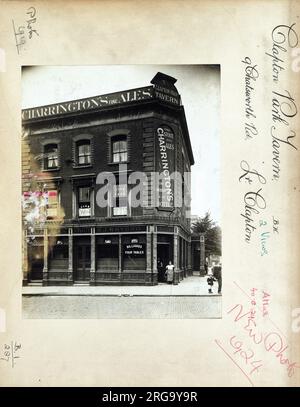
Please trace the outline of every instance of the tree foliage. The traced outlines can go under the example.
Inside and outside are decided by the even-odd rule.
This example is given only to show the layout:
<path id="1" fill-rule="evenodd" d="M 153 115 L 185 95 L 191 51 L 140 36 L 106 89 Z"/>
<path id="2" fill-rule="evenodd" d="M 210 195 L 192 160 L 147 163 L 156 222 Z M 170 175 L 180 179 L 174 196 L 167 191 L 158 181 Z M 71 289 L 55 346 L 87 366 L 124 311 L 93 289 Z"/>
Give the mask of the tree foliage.
<path id="1" fill-rule="evenodd" d="M 221 244 L 222 237 L 221 234 L 221 229 L 211 218 L 210 212 L 205 212 L 207 213 L 192 225 L 192 230 L 193 234 L 197 235 L 204 234 L 205 238 L 205 251 L 206 255 L 214 254 L 217 255 L 222 255 Z"/>

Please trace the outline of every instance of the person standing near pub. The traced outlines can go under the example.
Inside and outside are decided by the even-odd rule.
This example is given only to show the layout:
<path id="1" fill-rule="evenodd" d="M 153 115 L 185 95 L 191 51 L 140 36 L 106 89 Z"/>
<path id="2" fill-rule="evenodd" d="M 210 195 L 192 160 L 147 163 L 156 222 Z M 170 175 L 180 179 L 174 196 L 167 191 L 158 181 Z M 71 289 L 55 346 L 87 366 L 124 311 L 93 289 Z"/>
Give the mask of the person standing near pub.
<path id="1" fill-rule="evenodd" d="M 163 264 L 162 260 L 159 258 L 157 262 L 158 276 L 159 281 L 163 281 L 164 279 Z"/>
<path id="2" fill-rule="evenodd" d="M 170 260 L 168 265 L 166 267 L 166 274 L 167 282 L 168 284 L 172 284 L 174 279 L 174 265 L 173 265 L 171 260 Z"/>
<path id="3" fill-rule="evenodd" d="M 221 264 L 220 264 L 213 267 L 213 275 L 216 280 L 217 280 L 218 284 L 218 294 L 221 294 L 222 288 L 222 268 Z"/>

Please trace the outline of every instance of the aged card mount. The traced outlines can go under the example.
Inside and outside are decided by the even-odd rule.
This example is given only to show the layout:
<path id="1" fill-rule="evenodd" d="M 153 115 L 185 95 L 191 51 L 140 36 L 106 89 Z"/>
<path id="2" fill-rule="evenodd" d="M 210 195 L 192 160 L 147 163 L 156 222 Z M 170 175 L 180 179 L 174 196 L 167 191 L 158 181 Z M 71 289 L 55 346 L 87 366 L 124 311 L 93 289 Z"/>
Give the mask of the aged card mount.
<path id="1" fill-rule="evenodd" d="M 156 385 L 299 386 L 299 257 L 299 112 L 299 2 L 278 0 L 274 2 L 199 1 L 127 2 L 2 2 L 0 37 L 1 122 L 0 129 L 2 146 L 1 177 L 1 281 L 0 296 L 1 385 Z M 21 71 L 23 66 L 63 66 L 148 65 L 221 65 L 220 165 L 223 287 L 222 292 L 222 318 L 212 319 L 48 319 L 23 318 L 21 304 L 22 282 L 21 184 L 21 130 L 22 92 Z M 127 260 L 134 254 L 137 262 L 142 262 L 147 250 L 147 229 L 144 242 L 133 240 L 119 243 L 114 235 L 107 234 L 99 244 L 116 245 Z M 88 203 L 92 195 L 83 181 L 75 177 L 67 185 L 81 188 L 78 196 L 81 215 L 92 213 Z M 60 240 L 58 252 L 62 262 L 69 253 L 69 228 Z M 80 256 L 82 277 L 88 268 L 89 244 L 83 244 Z M 43 110 L 47 115 L 65 110 L 64 100 L 57 100 L 62 106 Z M 88 147 L 82 143 L 80 159 L 88 165 Z M 154 85 L 149 82 L 157 72 L 168 73 L 158 70 L 150 78 L 134 86 L 139 89 Z M 60 117 L 49 131 L 52 135 L 60 130 L 63 124 Z M 199 109 L 198 88 L 189 103 Z M 125 153 L 121 138 L 114 152 L 120 156 Z M 56 157 L 52 146 L 47 163 L 55 165 Z M 161 127 L 166 135 L 164 142 L 173 145 L 167 128 Z M 78 118 L 68 118 L 68 127 L 78 126 Z M 209 198 L 211 192 L 209 184 L 206 189 L 197 193 Z M 98 94 L 90 93 L 68 100 L 82 100 Z M 206 113 L 206 122 L 214 121 L 202 103 L 201 111 Z M 73 155 L 71 147 L 67 165 L 73 169 Z M 53 212 L 57 195 L 49 195 Z M 208 148 L 200 157 L 204 162 L 209 156 Z M 49 106 L 52 101 L 28 107 Z M 119 86 L 116 92 L 134 88 Z M 116 189 L 116 195 L 123 195 L 124 189 Z M 161 211 L 162 216 L 168 216 L 169 211 Z M 37 109 L 32 115 L 38 116 L 41 112 Z M 173 212 L 169 218 L 179 216 Z M 67 270 L 71 268 L 67 257 Z"/>

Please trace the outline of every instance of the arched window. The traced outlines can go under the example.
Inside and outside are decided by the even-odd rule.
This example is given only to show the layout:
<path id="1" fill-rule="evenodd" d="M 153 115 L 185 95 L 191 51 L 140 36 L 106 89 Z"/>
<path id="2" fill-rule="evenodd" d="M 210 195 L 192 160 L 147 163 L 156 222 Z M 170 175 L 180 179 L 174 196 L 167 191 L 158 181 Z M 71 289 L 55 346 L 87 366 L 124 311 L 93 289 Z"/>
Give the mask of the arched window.
<path id="1" fill-rule="evenodd" d="M 91 145 L 90 140 L 80 140 L 76 143 L 77 159 L 77 165 L 87 165 L 91 164 Z"/>
<path id="2" fill-rule="evenodd" d="M 112 159 L 113 163 L 127 162 L 127 140 L 126 136 L 114 136 L 112 139 Z"/>
<path id="3" fill-rule="evenodd" d="M 44 169 L 54 169 L 58 168 L 58 146 L 59 145 L 52 143 L 44 146 Z"/>

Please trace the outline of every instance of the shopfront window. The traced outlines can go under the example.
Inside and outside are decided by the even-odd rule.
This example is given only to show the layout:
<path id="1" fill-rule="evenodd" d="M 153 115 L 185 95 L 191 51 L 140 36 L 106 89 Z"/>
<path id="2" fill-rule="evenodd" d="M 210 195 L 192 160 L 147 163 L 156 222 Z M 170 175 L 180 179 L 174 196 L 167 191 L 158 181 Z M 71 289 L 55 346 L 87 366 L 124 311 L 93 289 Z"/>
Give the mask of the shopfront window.
<path id="1" fill-rule="evenodd" d="M 68 246 L 62 242 L 58 240 L 58 242 L 53 247 L 51 253 L 51 259 L 58 260 L 68 259 Z"/>
<path id="2" fill-rule="evenodd" d="M 99 244 L 97 244 L 96 254 L 97 264 L 97 269 L 100 270 L 110 270 L 117 271 L 119 266 L 119 248 L 118 243 L 115 242 L 107 239 Z"/>
<path id="3" fill-rule="evenodd" d="M 144 270 L 146 267 L 146 245 L 144 241 L 142 243 L 140 238 L 124 238 L 128 241 L 123 244 L 123 270 Z"/>

